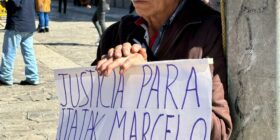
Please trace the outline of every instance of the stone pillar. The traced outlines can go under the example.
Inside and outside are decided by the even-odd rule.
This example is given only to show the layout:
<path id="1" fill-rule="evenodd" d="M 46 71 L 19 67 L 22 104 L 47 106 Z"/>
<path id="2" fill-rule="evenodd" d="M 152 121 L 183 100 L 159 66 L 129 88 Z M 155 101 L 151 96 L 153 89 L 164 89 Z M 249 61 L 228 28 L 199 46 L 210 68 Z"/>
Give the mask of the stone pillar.
<path id="1" fill-rule="evenodd" d="M 280 56 L 279 49 L 279 43 L 280 39 L 278 37 L 278 46 L 277 43 L 277 26 L 277 15 L 280 9 L 275 6 L 278 4 L 279 0 L 227 0 L 225 9 L 227 28 L 227 50 L 228 60 L 229 102 L 233 119 L 234 129 L 231 140 L 277 140 L 279 133 L 278 126 L 280 121 L 280 117 L 277 115 L 280 109 L 279 102 L 279 97 L 277 77 L 279 77 L 280 69 L 277 70 L 277 59 L 279 60 Z"/>

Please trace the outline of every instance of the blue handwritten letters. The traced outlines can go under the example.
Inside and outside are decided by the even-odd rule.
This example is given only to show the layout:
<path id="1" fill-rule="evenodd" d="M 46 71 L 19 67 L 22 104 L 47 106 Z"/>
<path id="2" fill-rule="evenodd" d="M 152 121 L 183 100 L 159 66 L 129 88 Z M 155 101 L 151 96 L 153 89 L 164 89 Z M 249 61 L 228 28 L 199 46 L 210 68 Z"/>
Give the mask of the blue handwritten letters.
<path id="1" fill-rule="evenodd" d="M 207 60 L 180 60 L 178 61 L 170 61 L 146 64 L 132 67 L 125 75 L 118 75 L 118 68 L 108 77 L 99 76 L 94 67 L 71 69 L 56 70 L 55 74 L 57 90 L 60 102 L 60 115 L 57 133 L 57 140 L 151 140 L 184 140 L 188 139 L 192 140 L 204 140 L 210 138 L 211 128 L 211 95 L 212 89 L 211 76 Z"/>

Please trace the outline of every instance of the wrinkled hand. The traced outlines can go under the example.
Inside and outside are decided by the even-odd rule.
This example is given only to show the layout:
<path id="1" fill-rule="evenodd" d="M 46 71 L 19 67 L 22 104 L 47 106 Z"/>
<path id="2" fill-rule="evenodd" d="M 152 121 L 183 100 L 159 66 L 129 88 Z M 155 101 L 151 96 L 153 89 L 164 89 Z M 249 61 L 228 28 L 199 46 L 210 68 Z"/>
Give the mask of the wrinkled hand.
<path id="1" fill-rule="evenodd" d="M 124 44 L 116 46 L 115 48 L 112 48 L 109 50 L 107 55 L 103 55 L 101 59 L 97 64 L 96 68 L 97 72 L 101 75 L 105 75 L 106 76 L 110 75 L 115 68 L 120 67 L 120 74 L 124 74 L 131 66 L 137 64 L 141 64 L 147 62 L 147 56 L 146 49 L 141 47 L 141 45 L 137 44 L 132 45 L 129 43 L 124 43 Z"/>

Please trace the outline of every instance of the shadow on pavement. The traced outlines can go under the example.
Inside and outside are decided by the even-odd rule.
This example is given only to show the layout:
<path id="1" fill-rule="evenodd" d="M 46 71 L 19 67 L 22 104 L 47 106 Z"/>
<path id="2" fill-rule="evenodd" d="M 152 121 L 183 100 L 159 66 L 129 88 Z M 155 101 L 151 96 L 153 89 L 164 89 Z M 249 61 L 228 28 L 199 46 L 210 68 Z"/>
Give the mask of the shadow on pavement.
<path id="1" fill-rule="evenodd" d="M 68 47 L 75 46 L 92 46 L 92 44 L 88 44 L 74 43 L 63 43 L 59 42 L 55 43 L 56 42 L 52 43 L 34 43 L 34 45 L 40 45 L 55 46 L 70 46 Z"/>

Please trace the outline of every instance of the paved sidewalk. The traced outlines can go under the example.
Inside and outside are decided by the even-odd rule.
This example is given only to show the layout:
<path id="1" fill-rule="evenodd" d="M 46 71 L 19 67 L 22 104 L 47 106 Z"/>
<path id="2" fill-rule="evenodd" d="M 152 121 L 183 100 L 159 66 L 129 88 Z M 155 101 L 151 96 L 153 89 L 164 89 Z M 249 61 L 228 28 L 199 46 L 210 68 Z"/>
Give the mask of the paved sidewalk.
<path id="1" fill-rule="evenodd" d="M 97 48 L 95 44 L 98 39 L 98 35 L 96 30 L 90 20 L 94 8 L 90 9 L 86 9 L 82 7 L 74 7 L 69 3 L 67 14 L 63 14 L 57 13 L 57 1 L 53 1 L 49 33 L 34 33 L 34 47 L 36 51 L 36 55 L 39 68 L 41 85 L 35 86 L 24 86 L 18 85 L 19 81 L 24 79 L 24 65 L 22 57 L 19 50 L 16 59 L 14 73 L 15 83 L 12 87 L 0 86 L 0 140 L 54 140 L 56 135 L 56 130 L 58 118 L 58 109 L 59 105 L 55 90 L 53 71 L 54 69 L 72 67 L 89 66 L 95 57 L 96 49 Z M 109 25 L 113 23 L 123 15 L 127 13 L 127 10 L 112 8 L 107 16 L 108 22 L 105 24 Z M 2 46 L 4 33 L 3 26 L 5 21 L 0 19 L 0 50 L 2 50 Z"/>

